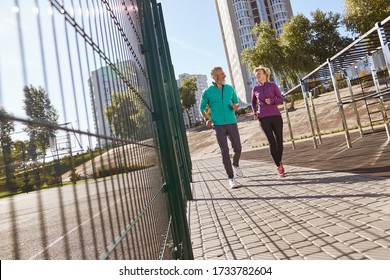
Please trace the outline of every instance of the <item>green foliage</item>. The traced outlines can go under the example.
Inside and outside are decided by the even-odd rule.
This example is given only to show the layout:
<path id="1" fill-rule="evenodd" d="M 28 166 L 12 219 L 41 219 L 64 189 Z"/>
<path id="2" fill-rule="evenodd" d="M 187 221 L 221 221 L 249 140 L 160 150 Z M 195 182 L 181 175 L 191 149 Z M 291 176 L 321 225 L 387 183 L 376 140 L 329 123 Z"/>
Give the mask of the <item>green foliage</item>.
<path id="1" fill-rule="evenodd" d="M 22 192 L 28 192 L 43 188 L 53 187 L 62 185 L 62 180 L 61 175 L 71 170 L 70 178 L 73 183 L 83 178 L 81 176 L 73 167 L 78 166 L 98 156 L 107 151 L 106 149 L 99 149 L 94 151 L 90 150 L 86 153 L 63 157 L 63 158 L 45 163 L 32 162 L 28 157 L 26 148 L 29 144 L 29 141 L 22 141 L 18 140 L 13 143 L 11 152 L 12 158 L 12 163 L 8 166 L 12 167 L 12 173 L 9 177 L 12 183 L 6 181 L 7 176 L 5 176 L 3 163 L 4 159 L 3 155 L 0 152 L 0 197 Z M 143 165 L 132 165 L 126 168 L 115 168 L 109 171 L 103 169 L 99 174 L 97 173 L 93 175 L 100 177 L 105 176 L 108 174 L 118 174 L 146 168 L 149 166 Z M 1 134 L 1 136 L 5 136 L 5 134 Z"/>
<path id="2" fill-rule="evenodd" d="M 62 181 L 61 174 L 58 173 L 54 171 L 50 172 L 52 173 L 46 173 L 44 177 L 45 177 L 45 181 L 48 187 L 53 187 L 61 185 Z"/>
<path id="3" fill-rule="evenodd" d="M 389 0 L 344 0 L 344 16 L 343 21 L 349 31 L 362 35 L 374 27 L 375 23 L 383 20 L 390 15 L 390 7 Z"/>
<path id="4" fill-rule="evenodd" d="M 116 137 L 133 141 L 143 140 L 151 136 L 149 120 L 145 107 L 137 96 L 130 91 L 122 93 L 113 93 L 111 96 L 111 104 L 106 105 L 105 114 L 112 129 Z"/>
<path id="5" fill-rule="evenodd" d="M 251 106 L 246 107 L 248 108 L 239 108 L 239 109 L 235 111 L 236 116 L 245 115 L 249 113 L 252 113 L 252 109 Z"/>
<path id="6" fill-rule="evenodd" d="M 86 153 L 69 156 L 43 164 L 28 163 L 28 158 L 26 150 L 28 146 L 28 141 L 15 141 L 12 152 L 12 167 L 14 171 L 12 178 L 15 182 L 12 191 L 17 192 L 23 191 L 24 192 L 32 191 L 44 187 L 49 187 L 60 186 L 62 182 L 61 175 L 62 174 L 71 170 L 76 166 L 80 165 L 105 152 L 105 149 L 90 151 Z M 6 182 L 4 173 L 2 173 L 3 168 L 0 168 L 0 192 L 3 192 L 8 189 L 10 190 L 9 183 Z M 75 174 L 74 178 L 79 181 L 80 177 Z M 2 161 L 2 157 L 0 154 L 0 162 Z"/>
<path id="7" fill-rule="evenodd" d="M 244 49 L 241 55 L 243 63 L 247 65 L 248 69 L 252 72 L 255 67 L 262 65 L 274 68 L 272 69 L 278 73 L 281 72 L 285 64 L 284 61 L 283 49 L 282 48 L 280 42 L 276 36 L 276 32 L 271 28 L 270 24 L 265 22 L 261 22 L 260 24 L 256 24 L 252 31 L 257 37 L 257 41 L 253 49 Z"/>
<path id="8" fill-rule="evenodd" d="M 245 114 L 246 114 L 246 109 L 244 108 L 239 108 L 239 109 L 235 111 L 235 115 L 238 116 Z"/>
<path id="9" fill-rule="evenodd" d="M 42 165 L 39 166 L 31 164 L 27 167 L 21 168 L 16 168 L 16 165 L 14 165 L 15 171 L 13 175 L 12 193 L 17 193 L 21 191 L 26 192 L 32 191 L 36 189 L 39 189 L 43 186 L 52 186 L 60 184 L 61 180 L 59 174 L 55 174 L 50 166 L 46 166 Z M 9 184 L 4 180 L 0 180 L 0 191 L 3 191 L 7 189 L 11 190 Z"/>
<path id="10" fill-rule="evenodd" d="M 181 101 L 182 107 L 186 109 L 189 109 L 196 103 L 195 94 L 198 89 L 197 84 L 197 80 L 194 76 L 190 78 L 184 78 L 182 81 L 182 85 L 178 88 L 179 92 Z"/>
<path id="11" fill-rule="evenodd" d="M 28 160 L 27 148 L 29 144 L 28 145 L 29 141 L 27 140 L 23 141 L 19 140 L 15 140 L 13 145 L 12 154 L 13 162 L 18 166 L 16 167 L 20 167 L 19 165 Z"/>
<path id="12" fill-rule="evenodd" d="M 32 120 L 37 122 L 49 124 L 49 125 L 58 124 L 58 114 L 56 109 L 52 106 L 49 98 L 42 86 L 37 88 L 31 85 L 23 87 L 24 97 L 24 109 L 28 117 Z M 25 130 L 29 136 L 30 140 L 29 144 L 28 153 L 31 159 L 35 161 L 38 156 L 38 149 L 41 153 L 45 154 L 50 144 L 50 138 L 54 137 L 56 133 L 56 130 L 45 125 L 33 124 L 27 124 Z"/>
<path id="13" fill-rule="evenodd" d="M 253 49 L 246 49 L 242 52 L 241 57 L 243 62 L 251 72 L 257 65 L 263 65 L 269 67 L 280 77 L 285 88 L 289 88 L 288 84 L 296 84 L 299 77 L 315 68 L 316 65 L 324 63 L 326 59 L 331 57 L 351 42 L 349 38 L 343 37 L 338 33 L 337 29 L 341 24 L 341 15 L 330 13 L 326 14 L 318 10 L 311 13 L 314 21 L 310 22 L 302 13 L 292 17 L 290 21 L 283 26 L 283 32 L 279 38 L 269 24 L 263 22 L 253 28 L 253 32 L 257 37 L 257 41 Z"/>
<path id="14" fill-rule="evenodd" d="M 288 27 L 287 34 L 282 38 L 277 38 L 275 32 L 268 23 L 263 22 L 253 28 L 253 31 L 256 35 L 258 39 L 253 49 L 246 49 L 241 53 L 243 63 L 247 65 L 248 68 L 251 72 L 256 66 L 263 65 L 271 68 L 282 78 L 282 82 L 287 86 L 288 83 L 296 83 L 299 75 L 302 71 L 301 67 L 306 69 L 307 63 L 300 64 L 300 62 L 306 62 L 310 59 L 300 57 L 300 54 L 304 55 L 309 58 L 308 52 L 304 50 L 301 52 L 303 37 L 299 38 L 295 36 L 295 31 L 294 26 L 299 26 L 304 24 L 301 16 Z M 290 44 L 288 40 L 292 39 L 295 40 Z M 304 28 L 299 28 L 299 30 L 304 30 Z"/>
<path id="15" fill-rule="evenodd" d="M 12 162 L 12 148 L 13 142 L 10 134 L 14 132 L 14 125 L 12 121 L 4 120 L 0 118 L 0 147 L 1 151 L 0 164 L 0 177 L 5 176 L 5 184 L 8 189 L 12 191 L 14 190 L 15 186 L 14 174 L 14 170 Z M 0 115 L 6 116 L 7 114 L 6 110 L 2 107 L 0 107 Z"/>
<path id="16" fill-rule="evenodd" d="M 182 85 L 178 88 L 181 101 L 182 108 L 186 111 L 190 124 L 190 128 L 192 126 L 191 122 L 191 118 L 188 110 L 192 107 L 193 107 L 196 102 L 195 94 L 198 89 L 197 84 L 197 79 L 194 77 L 190 77 L 188 78 L 184 78 L 182 82 Z"/>
<path id="17" fill-rule="evenodd" d="M 289 95 L 284 98 L 286 98 L 286 102 L 288 103 L 292 101 L 293 100 L 301 100 L 303 99 L 303 95 L 300 91 L 299 93 L 294 93 Z M 294 109 L 293 107 L 292 109 Z"/>
<path id="18" fill-rule="evenodd" d="M 206 107 L 205 111 L 204 111 L 208 120 L 211 120 L 211 110 L 209 106 L 207 104 Z"/>
<path id="19" fill-rule="evenodd" d="M 72 183 L 76 183 L 77 181 L 81 179 L 81 175 L 77 172 L 76 173 L 76 169 L 72 169 L 71 173 L 69 177 L 69 178 Z"/>
<path id="20" fill-rule="evenodd" d="M 313 56 L 315 63 L 319 65 L 325 62 L 329 58 L 333 56 L 350 44 L 353 40 L 349 38 L 341 36 L 337 29 L 342 25 L 340 14 L 331 12 L 325 13 L 318 9 L 310 14 L 313 18 L 313 22 L 311 24 L 312 35 L 311 42 L 311 52 Z"/>
<path id="21" fill-rule="evenodd" d="M 283 32 L 280 37 L 280 41 L 284 51 L 285 59 L 286 65 L 285 63 L 284 70 L 285 74 L 284 79 L 285 82 L 289 82 L 294 84 L 298 81 L 298 77 L 303 73 L 312 70 L 315 66 L 313 58 L 311 54 L 311 42 L 312 34 L 310 22 L 306 17 L 301 14 L 299 14 L 291 18 L 290 22 L 283 25 Z"/>

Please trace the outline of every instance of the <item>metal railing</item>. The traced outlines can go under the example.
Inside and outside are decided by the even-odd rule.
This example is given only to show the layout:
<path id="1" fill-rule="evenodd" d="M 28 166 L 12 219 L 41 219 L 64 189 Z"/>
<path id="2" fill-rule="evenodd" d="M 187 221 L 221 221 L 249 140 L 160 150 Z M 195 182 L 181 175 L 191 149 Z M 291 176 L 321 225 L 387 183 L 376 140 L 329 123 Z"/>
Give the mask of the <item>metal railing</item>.
<path id="1" fill-rule="evenodd" d="M 0 139 L 0 239 L 0 259 L 193 259 L 186 217 L 186 201 L 192 199 L 190 188 L 191 165 L 178 93 L 165 32 L 161 5 L 152 0 L 102 1 L 71 1 L 49 0 L 21 1 L 5 0 L 0 3 Z"/>
<path id="2" fill-rule="evenodd" d="M 364 126 L 369 126 L 374 132 L 374 124 L 383 124 L 390 141 L 390 127 L 387 115 L 390 110 L 390 106 L 387 102 L 390 96 L 388 89 L 390 78 L 390 53 L 389 49 L 390 35 L 390 16 L 389 16 L 345 48 L 308 74 L 301 78 L 300 84 L 295 86 L 284 94 L 286 96 L 296 94 L 303 94 L 310 129 L 315 149 L 321 141 L 321 134 L 325 131 L 321 131 L 321 119 L 326 118 L 330 112 L 317 116 L 316 107 L 322 104 L 315 104 L 313 100 L 315 92 L 320 86 L 324 91 L 327 87 L 334 93 L 336 106 L 340 115 L 340 130 L 344 131 L 347 147 L 352 147 L 349 130 L 355 127 L 360 131 L 361 137 L 365 133 Z M 289 116 L 287 115 L 291 138 L 295 147 L 292 127 Z M 359 73 L 359 70 L 365 72 L 369 66 L 368 73 Z"/>

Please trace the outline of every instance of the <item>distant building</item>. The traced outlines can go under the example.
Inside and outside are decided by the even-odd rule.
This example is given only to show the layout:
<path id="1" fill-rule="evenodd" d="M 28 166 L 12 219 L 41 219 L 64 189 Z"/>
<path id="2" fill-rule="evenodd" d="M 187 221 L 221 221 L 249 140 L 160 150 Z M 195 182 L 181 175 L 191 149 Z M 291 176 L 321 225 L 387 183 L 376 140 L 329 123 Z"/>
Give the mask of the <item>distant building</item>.
<path id="1" fill-rule="evenodd" d="M 235 88 L 240 101 L 240 105 L 245 105 L 250 103 L 251 93 L 251 88 L 255 85 L 256 80 L 253 74 L 251 73 L 252 69 L 248 69 L 241 62 L 241 52 L 246 48 L 254 48 L 257 38 L 251 31 L 256 23 L 265 22 L 269 22 L 279 35 L 282 33 L 282 28 L 283 24 L 289 21 L 293 14 L 290 1 L 288 0 L 215 0 L 222 35 L 232 84 Z"/>
<path id="2" fill-rule="evenodd" d="M 197 85 L 198 89 L 195 94 L 196 102 L 195 104 L 189 111 L 190 116 L 192 125 L 193 125 L 197 122 L 203 121 L 202 120 L 202 116 L 199 110 L 199 107 L 202 94 L 203 90 L 204 90 L 208 87 L 207 82 L 207 76 L 198 74 L 193 75 L 185 73 L 179 75 L 179 79 L 177 80 L 177 84 L 179 88 L 182 84 L 183 79 L 195 77 L 197 82 Z M 186 127 L 189 127 L 190 124 L 187 113 L 184 110 L 183 115 L 184 122 Z"/>
<path id="3" fill-rule="evenodd" d="M 128 87 L 123 80 L 115 72 L 110 66 L 105 66 L 91 73 L 91 76 L 88 81 L 89 82 L 91 103 L 95 132 L 98 134 L 110 137 L 114 137 L 113 132 L 104 113 L 107 105 L 111 103 L 111 93 L 127 92 Z M 129 60 L 115 64 L 115 66 L 122 73 L 127 76 L 126 79 L 133 82 L 137 86 L 137 67 L 134 61 Z M 101 138 L 97 140 L 100 148 L 111 144 L 112 141 Z"/>

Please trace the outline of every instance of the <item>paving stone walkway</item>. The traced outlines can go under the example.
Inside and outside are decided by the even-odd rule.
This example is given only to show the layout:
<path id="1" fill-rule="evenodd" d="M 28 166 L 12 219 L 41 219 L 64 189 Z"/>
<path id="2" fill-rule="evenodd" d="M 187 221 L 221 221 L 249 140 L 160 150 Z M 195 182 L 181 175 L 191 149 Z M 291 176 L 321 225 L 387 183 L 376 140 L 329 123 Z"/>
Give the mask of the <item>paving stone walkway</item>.
<path id="1" fill-rule="evenodd" d="M 193 161 L 193 181 L 192 188 L 194 200 L 188 202 L 188 220 L 195 259 L 218 259 L 241 260 L 254 259 L 258 260 L 293 259 L 313 259 L 317 260 L 340 259 L 359 259 L 390 260 L 390 178 L 369 176 L 286 165 L 286 178 L 278 178 L 274 164 L 257 161 L 241 160 L 240 164 L 245 176 L 237 180 L 240 184 L 239 188 L 231 190 L 228 186 L 228 181 L 220 157 Z"/>

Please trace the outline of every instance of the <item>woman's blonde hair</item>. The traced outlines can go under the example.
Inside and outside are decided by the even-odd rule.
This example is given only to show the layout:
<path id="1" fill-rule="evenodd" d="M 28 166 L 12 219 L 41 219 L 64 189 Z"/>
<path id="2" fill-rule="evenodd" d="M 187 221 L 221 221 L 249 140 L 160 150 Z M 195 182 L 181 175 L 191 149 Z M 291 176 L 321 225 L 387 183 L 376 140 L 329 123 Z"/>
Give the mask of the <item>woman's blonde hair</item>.
<path id="1" fill-rule="evenodd" d="M 271 70 L 268 68 L 264 66 L 260 66 L 256 67 L 253 71 L 254 74 L 257 74 L 255 73 L 261 70 L 263 70 L 267 77 L 267 81 L 269 81 L 271 73 Z"/>

